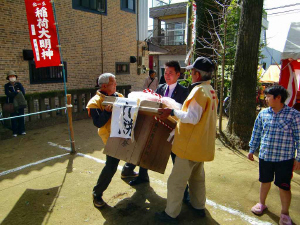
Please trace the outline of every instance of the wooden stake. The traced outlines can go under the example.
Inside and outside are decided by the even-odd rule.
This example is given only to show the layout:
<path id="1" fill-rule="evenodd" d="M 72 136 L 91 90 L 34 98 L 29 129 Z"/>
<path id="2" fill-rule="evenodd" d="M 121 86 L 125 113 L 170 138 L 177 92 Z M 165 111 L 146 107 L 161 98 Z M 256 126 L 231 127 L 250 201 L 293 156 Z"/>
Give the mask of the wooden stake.
<path id="1" fill-rule="evenodd" d="M 69 122 L 69 127 L 71 139 L 71 154 L 75 154 L 76 152 L 75 147 L 74 134 L 72 120 L 72 108 L 73 106 L 71 104 L 71 94 L 67 94 L 67 107 Z"/>

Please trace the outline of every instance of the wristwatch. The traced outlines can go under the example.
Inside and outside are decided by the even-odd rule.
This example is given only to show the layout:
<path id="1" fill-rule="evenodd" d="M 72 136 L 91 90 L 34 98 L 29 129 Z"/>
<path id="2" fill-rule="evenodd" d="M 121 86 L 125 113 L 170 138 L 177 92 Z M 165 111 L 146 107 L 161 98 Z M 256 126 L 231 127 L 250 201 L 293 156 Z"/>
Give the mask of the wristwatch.
<path id="1" fill-rule="evenodd" d="M 170 115 L 173 116 L 174 116 L 174 109 L 172 109 Z"/>

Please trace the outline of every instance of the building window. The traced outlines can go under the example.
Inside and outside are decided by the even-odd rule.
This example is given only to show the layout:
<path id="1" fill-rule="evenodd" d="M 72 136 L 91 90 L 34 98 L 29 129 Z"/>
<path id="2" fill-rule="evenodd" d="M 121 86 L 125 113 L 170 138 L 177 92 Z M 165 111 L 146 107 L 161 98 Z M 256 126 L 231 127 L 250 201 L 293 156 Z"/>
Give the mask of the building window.
<path id="1" fill-rule="evenodd" d="M 107 0 L 72 0 L 72 4 L 74 9 L 90 12 L 95 13 L 102 14 L 106 14 L 107 8 Z"/>
<path id="2" fill-rule="evenodd" d="M 53 83 L 62 83 L 64 82 L 62 68 L 61 66 L 53 67 L 48 67 L 36 68 L 35 65 L 34 61 L 29 61 L 29 68 L 30 80 L 30 84 L 34 84 Z M 64 62 L 65 71 L 66 83 L 67 81 L 67 64 L 68 63 Z"/>
<path id="3" fill-rule="evenodd" d="M 166 32 L 165 40 L 165 44 L 168 45 L 182 45 L 184 44 L 185 30 L 185 23 L 181 22 L 177 22 L 179 23 L 166 23 L 166 29 L 165 34 Z"/>
<path id="4" fill-rule="evenodd" d="M 121 0 L 121 10 L 127 11 L 128 12 L 135 13 L 135 0 Z"/>
<path id="5" fill-rule="evenodd" d="M 125 62 L 116 62 L 116 75 L 129 74 L 130 74 L 130 63 L 128 62 L 129 63 Z"/>

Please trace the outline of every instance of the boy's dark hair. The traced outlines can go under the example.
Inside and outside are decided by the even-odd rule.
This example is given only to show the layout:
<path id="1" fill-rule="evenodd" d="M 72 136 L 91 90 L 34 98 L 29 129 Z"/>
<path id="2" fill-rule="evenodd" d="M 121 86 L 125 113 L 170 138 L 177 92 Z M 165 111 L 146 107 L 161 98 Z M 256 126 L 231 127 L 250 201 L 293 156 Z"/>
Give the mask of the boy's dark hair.
<path id="1" fill-rule="evenodd" d="M 279 94 L 281 97 L 281 103 L 284 103 L 288 97 L 289 95 L 286 89 L 283 87 L 279 85 L 275 85 L 273 86 L 272 86 L 268 88 L 263 92 L 266 94 L 273 95 L 275 99 Z"/>
<path id="2" fill-rule="evenodd" d="M 165 65 L 165 66 L 169 67 L 173 67 L 174 68 L 176 73 L 180 73 L 180 69 L 181 69 L 180 65 L 178 61 L 168 61 L 170 62 L 166 62 Z"/>
<path id="3" fill-rule="evenodd" d="M 154 73 L 156 73 L 156 71 L 154 70 L 149 70 L 149 76 L 150 76 Z"/>

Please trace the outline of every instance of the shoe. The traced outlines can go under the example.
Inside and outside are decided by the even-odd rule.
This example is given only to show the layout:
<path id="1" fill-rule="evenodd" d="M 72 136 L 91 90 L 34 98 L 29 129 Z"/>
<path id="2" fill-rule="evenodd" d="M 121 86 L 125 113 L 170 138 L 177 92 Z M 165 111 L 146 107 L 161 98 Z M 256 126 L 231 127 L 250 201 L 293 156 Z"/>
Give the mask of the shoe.
<path id="1" fill-rule="evenodd" d="M 206 214 L 205 209 L 198 209 L 194 208 L 190 202 L 190 200 L 187 204 L 188 206 L 194 210 L 197 214 L 197 216 L 201 217 L 202 218 L 206 217 Z"/>
<path id="2" fill-rule="evenodd" d="M 144 183 L 149 182 L 149 178 L 144 178 L 138 177 L 136 178 L 128 183 L 130 184 L 128 185 L 133 186 Z"/>
<path id="3" fill-rule="evenodd" d="M 190 198 L 189 193 L 188 191 L 185 191 L 183 199 L 184 204 L 185 203 L 189 203 L 190 202 Z"/>
<path id="4" fill-rule="evenodd" d="M 206 217 L 205 209 L 195 209 L 197 212 L 198 216 L 202 218 Z"/>
<path id="5" fill-rule="evenodd" d="M 162 222 L 173 224 L 178 224 L 178 222 L 177 218 L 173 218 L 168 215 L 164 210 L 163 212 L 159 212 L 155 213 L 155 218 L 161 221 Z"/>
<path id="6" fill-rule="evenodd" d="M 17 134 L 13 134 L 13 137 L 17 137 Z"/>
<path id="7" fill-rule="evenodd" d="M 105 206 L 106 204 L 102 198 L 102 197 L 99 199 L 93 198 L 93 203 L 96 208 L 101 208 Z"/>
<path id="8" fill-rule="evenodd" d="M 260 203 L 258 203 L 252 207 L 251 210 L 254 214 L 259 215 L 260 215 L 264 212 L 263 211 L 267 209 L 267 206 Z"/>
<path id="9" fill-rule="evenodd" d="M 282 225 L 292 225 L 292 221 L 289 215 L 282 214 L 281 213 L 280 218 L 279 224 Z"/>
<path id="10" fill-rule="evenodd" d="M 129 178 L 133 178 L 138 176 L 138 173 L 137 173 L 133 171 L 128 171 L 130 172 L 125 172 L 127 173 L 123 172 L 121 174 L 121 178 L 124 179 Z"/>
<path id="11" fill-rule="evenodd" d="M 26 135 L 26 132 L 22 132 L 21 135 Z"/>

